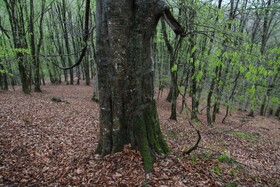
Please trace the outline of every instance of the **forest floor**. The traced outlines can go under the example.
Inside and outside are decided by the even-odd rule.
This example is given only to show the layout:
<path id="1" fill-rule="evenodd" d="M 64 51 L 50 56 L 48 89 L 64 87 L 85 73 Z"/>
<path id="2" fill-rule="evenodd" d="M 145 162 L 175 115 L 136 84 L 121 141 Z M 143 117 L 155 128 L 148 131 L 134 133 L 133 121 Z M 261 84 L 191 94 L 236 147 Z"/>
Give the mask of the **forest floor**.
<path id="1" fill-rule="evenodd" d="M 220 123 L 224 115 L 223 110 L 217 117 L 217 122 L 213 128 L 207 126 L 205 114 L 199 115 L 200 123 L 194 122 L 194 126 L 200 131 L 202 138 L 198 149 L 183 158 L 182 152 L 194 145 L 198 137 L 195 130 L 186 119 L 187 114 L 178 114 L 178 121 L 169 120 L 170 110 L 170 104 L 165 101 L 167 89 L 158 101 L 158 109 L 161 126 L 167 141 L 172 150 L 169 154 L 156 160 L 153 173 L 148 175 L 144 173 L 139 151 L 131 150 L 128 145 L 122 152 L 101 158 L 93 153 L 97 145 L 99 133 L 99 113 L 98 104 L 91 101 L 92 87 L 81 85 L 47 85 L 42 87 L 42 93 L 34 93 L 25 96 L 17 87 L 17 91 L 0 91 L 0 186 L 133 186 L 257 186 L 280 186 L 280 121 L 273 117 L 262 117 L 258 115 L 254 118 L 250 117 L 244 112 L 235 111 L 227 119 L 225 124 Z M 50 100 L 54 97 L 60 97 L 63 102 L 54 102 Z"/>

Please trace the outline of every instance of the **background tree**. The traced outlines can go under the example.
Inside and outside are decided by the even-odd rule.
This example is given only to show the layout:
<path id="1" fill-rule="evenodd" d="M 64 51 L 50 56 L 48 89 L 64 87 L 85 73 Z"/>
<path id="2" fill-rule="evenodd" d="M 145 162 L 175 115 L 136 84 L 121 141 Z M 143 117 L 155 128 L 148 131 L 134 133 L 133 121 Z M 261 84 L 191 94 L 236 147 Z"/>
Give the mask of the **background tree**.
<path id="1" fill-rule="evenodd" d="M 30 45 L 32 58 L 33 64 L 35 68 L 34 76 L 35 82 L 35 86 L 34 91 L 37 92 L 41 92 L 40 85 L 40 64 L 39 60 L 40 50 L 42 45 L 43 37 L 43 19 L 45 8 L 45 0 L 42 0 L 40 16 L 39 23 L 39 34 L 38 43 L 36 47 L 35 44 L 35 39 L 34 20 L 34 5 L 33 0 L 30 0 L 30 14 L 29 19 L 30 17 L 29 23 L 30 41 Z"/>
<path id="2" fill-rule="evenodd" d="M 18 69 L 20 74 L 22 87 L 23 92 L 29 94 L 31 90 L 31 71 L 30 64 L 28 63 L 27 56 L 25 55 L 29 54 L 28 47 L 26 29 L 25 31 L 26 24 L 25 19 L 24 21 L 25 16 L 24 12 L 27 7 L 26 1 L 17 1 L 13 0 L 9 1 L 8 0 L 4 0 L 8 14 L 13 38 L 13 43 L 15 51 L 18 64 Z"/>

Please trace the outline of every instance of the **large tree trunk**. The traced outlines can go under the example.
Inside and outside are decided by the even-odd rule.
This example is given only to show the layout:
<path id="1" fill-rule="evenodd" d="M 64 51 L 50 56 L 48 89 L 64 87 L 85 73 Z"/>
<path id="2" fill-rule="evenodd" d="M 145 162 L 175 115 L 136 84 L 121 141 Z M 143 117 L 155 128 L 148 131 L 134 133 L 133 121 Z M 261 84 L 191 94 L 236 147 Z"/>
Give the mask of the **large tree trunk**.
<path id="1" fill-rule="evenodd" d="M 143 158 L 145 172 L 149 172 L 152 168 L 153 156 L 156 154 L 163 154 L 169 151 L 160 129 L 155 100 L 154 95 L 154 67 L 152 58 L 152 39 L 158 20 L 163 13 L 168 11 L 170 17 L 170 12 L 166 9 L 164 1 L 152 0 L 148 1 L 142 0 L 137 0 L 133 1 L 127 0 L 96 0 L 97 22 L 97 29 L 96 33 L 97 39 L 97 54 L 98 75 L 99 87 L 100 111 L 100 137 L 98 146 L 96 152 L 104 156 L 121 150 L 125 144 L 130 143 L 133 148 L 139 149 Z M 177 28 L 173 28 L 178 34 L 179 32 Z"/>

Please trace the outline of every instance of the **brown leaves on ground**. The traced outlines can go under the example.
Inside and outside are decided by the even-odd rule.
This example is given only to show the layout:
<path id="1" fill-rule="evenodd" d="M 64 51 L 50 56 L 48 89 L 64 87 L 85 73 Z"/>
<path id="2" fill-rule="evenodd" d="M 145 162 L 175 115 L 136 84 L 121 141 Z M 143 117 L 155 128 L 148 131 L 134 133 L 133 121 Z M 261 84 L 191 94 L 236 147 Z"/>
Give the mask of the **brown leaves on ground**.
<path id="1" fill-rule="evenodd" d="M 122 152 L 102 158 L 94 153 L 98 141 L 99 125 L 99 113 L 98 104 L 91 101 L 92 93 L 92 87 L 73 85 L 47 85 L 42 87 L 44 92 L 25 95 L 19 91 L 0 92 L 0 185 L 11 186 L 151 186 L 224 186 L 228 184 L 246 186 L 279 186 L 280 160 L 279 141 L 280 122 L 276 119 L 257 116 L 253 118 L 247 117 L 245 113 L 237 112 L 228 117 L 226 126 L 220 123 L 223 116 L 223 111 L 218 116 L 217 123 L 214 128 L 207 127 L 204 115 L 198 116 L 202 123 L 196 123 L 196 127 L 200 130 L 202 137 L 199 148 L 186 158 L 180 155 L 185 149 L 189 149 L 196 141 L 196 131 L 190 126 L 185 118 L 187 114 L 178 115 L 178 122 L 169 120 L 170 110 L 170 104 L 165 101 L 166 94 L 158 101 L 158 108 L 162 129 L 173 152 L 163 157 L 159 156 L 154 164 L 154 172 L 150 174 L 144 174 L 140 153 L 135 150 L 131 150 L 128 144 Z M 50 100 L 54 97 L 60 98 L 63 102 L 54 102 Z"/>

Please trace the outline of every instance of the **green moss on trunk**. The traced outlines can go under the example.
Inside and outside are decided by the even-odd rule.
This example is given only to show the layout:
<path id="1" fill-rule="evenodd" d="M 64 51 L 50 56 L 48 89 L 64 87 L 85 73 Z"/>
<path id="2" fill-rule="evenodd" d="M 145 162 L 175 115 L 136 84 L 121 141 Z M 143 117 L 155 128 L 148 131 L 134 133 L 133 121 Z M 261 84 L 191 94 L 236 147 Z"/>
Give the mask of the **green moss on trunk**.
<path id="1" fill-rule="evenodd" d="M 157 115 L 156 106 L 154 102 L 153 102 L 148 109 L 145 110 L 145 123 L 147 131 L 147 134 L 150 146 L 152 149 L 154 151 L 159 154 L 164 154 L 170 151 L 162 135 L 162 131 L 161 133 L 158 117 Z"/>
<path id="2" fill-rule="evenodd" d="M 152 163 L 153 165 L 153 158 L 151 153 L 147 136 L 146 126 L 145 123 L 145 119 L 143 113 L 143 112 L 139 113 L 136 113 L 133 120 L 135 136 L 137 141 L 137 145 L 139 149 L 143 160 L 144 168 L 145 172 L 151 172 L 152 168 L 153 168 Z"/>

